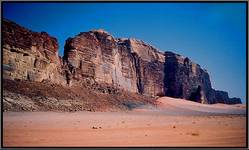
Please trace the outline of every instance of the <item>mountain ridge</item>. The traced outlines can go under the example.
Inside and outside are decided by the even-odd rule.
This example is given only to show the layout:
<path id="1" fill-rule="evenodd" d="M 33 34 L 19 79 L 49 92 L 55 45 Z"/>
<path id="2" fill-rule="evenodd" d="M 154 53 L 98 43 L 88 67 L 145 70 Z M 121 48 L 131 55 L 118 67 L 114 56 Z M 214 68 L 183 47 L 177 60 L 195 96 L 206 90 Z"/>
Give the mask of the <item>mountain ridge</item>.
<path id="1" fill-rule="evenodd" d="M 229 98 L 227 92 L 213 89 L 211 83 L 208 72 L 198 64 L 193 62 L 187 57 L 182 56 L 169 51 L 163 52 L 144 42 L 144 41 L 131 38 L 115 38 L 106 31 L 100 29 L 87 32 L 82 32 L 75 36 L 67 39 L 64 48 L 64 54 L 62 58 L 58 54 L 58 43 L 57 39 L 44 32 L 34 32 L 8 20 L 4 19 L 2 28 L 3 36 L 3 76 L 5 79 L 18 80 L 25 80 L 38 82 L 49 81 L 53 83 L 65 86 L 81 86 L 86 85 L 95 90 L 101 87 L 104 93 L 112 93 L 113 89 L 120 89 L 129 92 L 153 97 L 162 96 L 168 96 L 176 98 L 181 98 L 197 102 L 210 104 L 217 103 L 234 104 L 242 102 L 239 98 Z"/>

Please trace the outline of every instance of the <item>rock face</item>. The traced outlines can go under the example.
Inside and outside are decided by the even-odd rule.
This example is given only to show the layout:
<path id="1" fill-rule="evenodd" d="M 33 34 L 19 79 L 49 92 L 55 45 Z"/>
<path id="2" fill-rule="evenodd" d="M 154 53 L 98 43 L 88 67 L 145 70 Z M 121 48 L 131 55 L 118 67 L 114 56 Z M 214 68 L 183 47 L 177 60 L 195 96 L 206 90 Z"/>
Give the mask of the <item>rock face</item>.
<path id="1" fill-rule="evenodd" d="M 224 91 L 221 91 L 215 90 L 215 101 L 216 99 L 215 103 L 221 103 L 230 104 L 234 104 L 241 103 L 241 100 L 238 98 L 229 98 L 228 93 Z"/>
<path id="2" fill-rule="evenodd" d="M 73 77 L 71 81 L 75 83 L 81 82 L 85 80 L 92 84 L 105 84 L 130 91 L 153 96 L 163 92 L 163 82 L 164 72 L 163 68 L 164 60 L 164 55 L 151 46 L 148 45 L 141 41 L 133 39 L 115 39 L 108 33 L 102 30 L 95 30 L 93 31 L 80 33 L 80 34 L 73 38 L 69 38 L 66 42 L 64 53 L 64 61 L 72 68 L 70 72 L 72 77 Z"/>
<path id="3" fill-rule="evenodd" d="M 207 71 L 203 69 L 197 64 L 191 61 L 188 57 L 184 57 L 180 55 L 170 52 L 165 52 L 165 62 L 164 67 L 165 71 L 164 86 L 164 92 L 167 96 L 186 99 L 199 102 L 202 103 L 210 103 L 208 104 L 221 103 L 232 104 L 241 103 L 241 100 L 238 98 L 229 98 L 227 92 L 214 90 L 211 85 L 211 83 L 209 75 Z"/>
<path id="4" fill-rule="evenodd" d="M 3 78 L 17 79 L 35 81 L 40 82 L 45 80 L 49 80 L 56 83 L 61 83 L 64 81 L 63 77 L 59 74 L 59 70 L 61 65 L 60 60 L 58 56 L 58 46 L 57 39 L 50 36 L 45 32 L 37 33 L 38 32 L 33 32 L 20 26 L 13 22 L 4 19 L 2 28 L 3 44 Z"/>
<path id="5" fill-rule="evenodd" d="M 119 88 L 125 89 L 131 92 L 137 92 L 136 77 L 136 69 L 134 65 L 134 60 L 130 51 L 130 49 L 115 40 L 111 35 L 106 32 L 102 30 L 97 30 L 95 31 L 85 32 L 81 33 L 74 38 L 69 38 L 66 42 L 64 54 L 64 59 L 65 63 L 69 66 L 70 70 L 70 76 L 72 76 L 72 82 L 76 83 L 79 82 L 84 82 L 90 84 L 105 84 Z"/>
<path id="6" fill-rule="evenodd" d="M 173 53 L 171 52 L 166 52 L 165 55 L 166 60 L 165 63 L 165 74 L 166 74 L 164 82 L 165 82 L 165 92 L 167 96 L 175 97 L 179 98 L 188 99 L 193 101 L 197 101 L 201 103 L 215 103 L 215 94 L 211 86 L 211 84 L 209 76 L 206 70 L 201 69 L 201 67 L 197 64 L 190 61 L 188 57 L 184 57 Z"/>
<path id="7" fill-rule="evenodd" d="M 227 92 L 219 91 L 213 89 L 211 83 L 208 72 L 195 63 L 190 60 L 186 57 L 170 52 L 163 53 L 152 46 L 140 40 L 123 38 L 117 39 L 112 36 L 107 32 L 103 30 L 95 30 L 81 33 L 72 38 L 68 38 L 64 47 L 64 55 L 62 59 L 58 55 L 58 44 L 56 39 L 44 32 L 40 33 L 30 31 L 10 21 L 3 20 L 3 65 L 5 78 L 27 80 L 36 81 L 40 82 L 46 80 L 59 84 L 64 85 L 89 86 L 95 89 L 100 89 L 105 93 L 111 93 L 117 89 L 122 89 L 133 93 L 137 93 L 149 96 L 161 96 L 165 95 L 173 97 L 186 99 L 202 103 L 226 103 L 228 104 L 241 103 L 240 98 L 229 98 Z"/>
<path id="8" fill-rule="evenodd" d="M 164 75 L 164 60 L 165 62 L 164 54 L 159 51 L 150 45 L 143 42 L 144 41 L 133 39 L 127 39 L 126 41 L 127 45 L 131 50 L 131 51 L 134 56 L 136 69 L 137 69 L 137 75 L 138 81 L 137 83 L 140 94 L 156 96 L 162 93 L 163 93 L 164 85 L 163 81 Z"/>

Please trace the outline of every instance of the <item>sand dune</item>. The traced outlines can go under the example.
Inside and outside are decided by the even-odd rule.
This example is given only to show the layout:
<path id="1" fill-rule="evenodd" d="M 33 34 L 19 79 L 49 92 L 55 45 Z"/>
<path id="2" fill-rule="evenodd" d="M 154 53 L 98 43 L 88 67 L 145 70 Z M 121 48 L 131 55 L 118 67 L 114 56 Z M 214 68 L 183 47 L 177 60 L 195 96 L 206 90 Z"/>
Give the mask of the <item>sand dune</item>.
<path id="1" fill-rule="evenodd" d="M 203 112 L 211 113 L 226 114 L 241 114 L 245 115 L 246 113 L 245 105 L 241 104 L 234 105 L 220 104 L 201 104 L 199 103 L 186 100 L 173 98 L 167 97 L 162 97 L 157 100 L 158 105 L 158 109 L 165 110 L 170 109 L 171 111 L 175 110 L 175 112 L 179 111 L 180 110 L 185 110 L 190 112 L 188 113 Z"/>
<path id="2" fill-rule="evenodd" d="M 156 106 L 150 105 L 144 105 L 136 108 L 132 111 L 141 112 L 145 112 L 143 113 L 149 112 L 160 113 L 166 115 L 182 116 L 191 115 L 189 116 L 198 115 L 246 115 L 246 105 L 244 104 L 229 105 L 225 104 L 201 104 L 199 103 L 186 100 L 168 97 L 162 97 L 156 100 Z"/>
<path id="3" fill-rule="evenodd" d="M 245 110 L 241 105 L 225 105 L 221 104 L 211 105 L 205 105 L 183 100 L 177 100 L 166 97 L 158 99 L 157 107 L 150 105 L 145 106 L 126 112 L 77 112 L 73 113 L 59 112 L 4 112 L 3 117 L 3 145 L 7 146 L 94 146 L 167 146 L 175 146 L 173 147 L 183 146 L 220 147 L 246 147 L 246 118 L 243 114 Z M 238 112 L 243 115 L 230 115 L 233 114 L 238 114 Z"/>

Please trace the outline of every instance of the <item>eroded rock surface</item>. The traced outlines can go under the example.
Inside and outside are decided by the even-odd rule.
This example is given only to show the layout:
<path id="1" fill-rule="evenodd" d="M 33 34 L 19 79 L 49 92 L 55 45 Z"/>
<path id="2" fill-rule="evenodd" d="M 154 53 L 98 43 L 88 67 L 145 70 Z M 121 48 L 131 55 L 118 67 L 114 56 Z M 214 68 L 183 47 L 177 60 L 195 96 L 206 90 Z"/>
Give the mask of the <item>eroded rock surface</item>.
<path id="1" fill-rule="evenodd" d="M 171 52 L 162 53 L 157 49 L 150 45 L 140 40 L 128 38 L 115 38 L 107 32 L 103 30 L 95 30 L 87 32 L 82 32 L 72 38 L 67 38 L 64 48 L 64 55 L 62 58 L 58 56 L 58 43 L 56 39 L 44 32 L 39 33 L 28 30 L 10 21 L 4 19 L 2 31 L 3 35 L 3 77 L 9 79 L 14 79 L 34 81 L 38 82 L 49 81 L 60 85 L 71 86 L 85 87 L 96 90 L 102 93 L 115 94 L 119 94 L 118 90 L 124 90 L 132 93 L 136 93 L 152 97 L 165 95 L 173 97 L 186 99 L 202 103 L 226 103 L 228 104 L 241 103 L 240 98 L 229 98 L 227 92 L 219 91 L 213 89 L 211 83 L 208 72 L 197 64 L 193 62 L 188 58 Z"/>
<path id="2" fill-rule="evenodd" d="M 27 29 L 20 26 L 15 23 L 4 19 L 2 29 L 3 43 L 2 47 L 3 53 L 3 78 L 15 79 L 26 80 L 41 82 L 45 80 L 51 81 L 55 83 L 64 84 L 64 77 L 59 74 L 60 70 L 61 62 L 58 56 L 58 43 L 56 38 L 52 37 L 45 32 L 37 33 L 39 32 L 33 32 Z"/>
<path id="3" fill-rule="evenodd" d="M 96 31 L 85 32 L 81 33 L 75 37 L 67 39 L 65 47 L 64 56 L 64 60 L 68 65 L 70 69 L 70 76 L 72 76 L 72 80 L 70 82 L 76 83 L 80 82 L 84 82 L 90 84 L 105 84 L 119 88 L 125 89 L 131 92 L 137 92 L 136 77 L 136 72 L 134 64 L 134 60 L 130 51 L 126 46 L 119 43 L 108 33 L 102 30 L 94 30 Z"/>
<path id="4" fill-rule="evenodd" d="M 167 96 L 186 99 L 199 102 L 202 103 L 210 103 L 208 104 L 221 103 L 232 104 L 241 103 L 241 100 L 238 98 L 229 98 L 228 94 L 227 92 L 215 90 L 212 88 L 210 78 L 208 72 L 204 69 L 201 68 L 200 65 L 193 62 L 187 57 L 184 57 L 180 55 L 170 52 L 165 52 L 165 66 L 164 64 L 165 70 L 164 86 L 165 91 L 164 91 Z"/>

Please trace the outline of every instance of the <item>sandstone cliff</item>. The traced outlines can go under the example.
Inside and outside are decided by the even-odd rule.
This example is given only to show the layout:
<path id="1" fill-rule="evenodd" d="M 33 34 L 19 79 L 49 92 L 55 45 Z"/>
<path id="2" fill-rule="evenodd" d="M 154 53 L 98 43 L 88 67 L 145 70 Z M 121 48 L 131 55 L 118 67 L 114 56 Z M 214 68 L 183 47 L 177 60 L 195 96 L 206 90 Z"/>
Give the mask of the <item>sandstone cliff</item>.
<path id="1" fill-rule="evenodd" d="M 3 56 L 3 78 L 26 80 L 41 82 L 47 80 L 60 84 L 64 84 L 64 77 L 59 73 L 61 64 L 60 60 L 58 56 L 58 44 L 57 39 L 50 36 L 45 32 L 37 33 L 38 32 L 33 32 L 27 29 L 20 26 L 15 23 L 4 19 L 2 29 L 3 42 L 2 46 Z"/>
<path id="2" fill-rule="evenodd" d="M 173 97 L 182 98 L 203 103 L 226 103 L 230 104 L 242 102 L 239 98 L 229 98 L 226 92 L 214 90 L 212 87 L 208 72 L 187 58 L 172 52 L 167 52 L 163 53 L 152 46 L 140 40 L 123 38 L 119 39 L 113 37 L 107 32 L 103 30 L 95 30 L 81 33 L 72 38 L 67 38 L 64 48 L 64 55 L 62 59 L 58 55 L 58 44 L 56 39 L 44 32 L 40 33 L 30 31 L 10 21 L 3 20 L 3 78 L 14 79 L 27 80 L 40 82 L 45 81 L 67 86 L 84 86 L 101 91 L 104 93 L 116 93 L 119 89 L 134 93 L 155 97 L 165 95 Z"/>
<path id="3" fill-rule="evenodd" d="M 121 44 L 118 44 L 112 36 L 106 32 L 101 30 L 96 31 L 84 32 L 76 36 L 77 37 L 67 39 L 65 47 L 64 55 L 64 59 L 65 63 L 69 66 L 72 79 L 70 82 L 77 84 L 81 82 L 89 84 L 104 84 L 112 86 L 119 88 L 125 89 L 131 92 L 137 92 L 136 77 L 136 69 L 134 65 L 134 60 L 132 59 L 132 55 L 127 47 Z"/>

